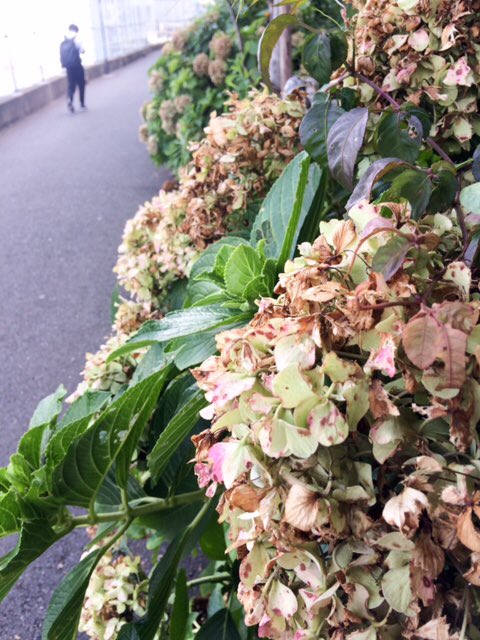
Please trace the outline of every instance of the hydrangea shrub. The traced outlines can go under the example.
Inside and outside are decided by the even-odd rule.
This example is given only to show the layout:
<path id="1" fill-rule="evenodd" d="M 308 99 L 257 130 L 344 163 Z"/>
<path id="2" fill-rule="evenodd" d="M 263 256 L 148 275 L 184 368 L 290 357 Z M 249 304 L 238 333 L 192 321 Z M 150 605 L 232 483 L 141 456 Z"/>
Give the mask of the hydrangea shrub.
<path id="1" fill-rule="evenodd" d="M 245 609 L 246 624 L 259 625 L 259 637 L 302 640 L 317 638 L 456 638 L 463 619 L 456 625 L 456 612 L 469 585 L 480 585 L 478 554 L 480 536 L 474 525 L 479 460 L 462 456 L 476 447 L 480 412 L 478 294 L 471 298 L 472 273 L 462 257 L 461 233 L 454 217 L 437 214 L 414 222 L 408 206 L 361 202 L 350 210 L 349 219 L 320 223 L 321 236 L 299 248 L 302 256 L 287 264 L 278 281 L 276 298 L 262 300 L 259 312 L 247 327 L 217 335 L 218 353 L 193 372 L 209 403 L 203 414 L 213 420 L 212 427 L 194 439 L 197 447 L 196 474 L 210 496 L 221 486 L 220 520 L 228 524 L 230 547 L 241 559 L 238 596 Z M 395 245 L 408 237 L 407 249 L 395 254 Z"/>

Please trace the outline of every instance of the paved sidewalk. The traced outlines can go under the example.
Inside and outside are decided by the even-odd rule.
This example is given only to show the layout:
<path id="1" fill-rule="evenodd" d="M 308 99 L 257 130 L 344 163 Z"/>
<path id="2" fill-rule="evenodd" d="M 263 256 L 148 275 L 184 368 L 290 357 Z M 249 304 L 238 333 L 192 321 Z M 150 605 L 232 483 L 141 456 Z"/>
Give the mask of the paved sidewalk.
<path id="1" fill-rule="evenodd" d="M 39 112 L 0 132 L 0 378 L 0 466 L 7 464 L 39 400 L 62 383 L 71 391 L 76 387 L 86 352 L 96 350 L 110 330 L 110 296 L 116 281 L 112 270 L 125 221 L 134 214 L 139 204 L 152 197 L 166 177 L 166 172 L 155 170 L 137 136 L 140 106 L 148 97 L 146 71 L 159 55 L 155 53 L 88 85 L 86 92 L 87 113 L 67 114 L 64 100 L 57 100 Z M 30 568 L 0 607 L 0 640 L 41 640 L 41 625 L 51 593 L 65 573 L 78 562 L 84 538 L 80 533 L 63 541 Z M 12 547 L 12 541 L 0 541 L 0 554 Z"/>

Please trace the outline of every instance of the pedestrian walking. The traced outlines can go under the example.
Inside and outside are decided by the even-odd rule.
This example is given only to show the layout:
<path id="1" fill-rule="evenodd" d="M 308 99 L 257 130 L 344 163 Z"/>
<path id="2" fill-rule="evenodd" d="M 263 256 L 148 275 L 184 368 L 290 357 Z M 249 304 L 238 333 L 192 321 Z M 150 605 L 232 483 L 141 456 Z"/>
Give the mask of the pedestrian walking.
<path id="1" fill-rule="evenodd" d="M 70 24 L 68 30 L 60 47 L 60 58 L 62 66 L 66 69 L 68 82 L 67 97 L 67 107 L 72 114 L 75 111 L 73 103 L 74 96 L 77 86 L 79 91 L 80 111 L 86 110 L 85 103 L 85 74 L 80 55 L 84 51 L 78 39 L 79 28 L 74 24 Z"/>

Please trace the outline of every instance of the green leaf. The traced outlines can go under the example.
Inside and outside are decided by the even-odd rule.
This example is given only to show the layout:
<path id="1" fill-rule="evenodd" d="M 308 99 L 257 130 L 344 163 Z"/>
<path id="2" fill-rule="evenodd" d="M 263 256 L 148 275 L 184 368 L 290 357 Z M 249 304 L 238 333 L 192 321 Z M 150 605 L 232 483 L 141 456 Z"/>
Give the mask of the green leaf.
<path id="1" fill-rule="evenodd" d="M 61 582 L 54 592 L 49 604 L 42 631 L 42 640 L 76 640 L 78 633 L 78 625 L 87 587 L 91 576 L 96 566 L 108 547 L 104 547 L 93 551 L 79 562 L 76 566 Z"/>
<path id="2" fill-rule="evenodd" d="M 165 429 L 160 435 L 152 451 L 149 456 L 149 468 L 151 472 L 153 482 L 156 483 L 179 445 L 184 439 L 193 429 L 199 418 L 199 411 L 208 404 L 202 391 L 198 390 L 197 392 L 182 408 L 169 423 Z"/>
<path id="3" fill-rule="evenodd" d="M 196 640 L 240 640 L 240 635 L 236 627 L 232 617 L 228 609 L 224 608 L 218 612 L 205 623 L 202 625 L 196 637 Z"/>
<path id="4" fill-rule="evenodd" d="M 182 569 L 177 576 L 174 601 L 172 611 L 170 618 L 170 640 L 185 640 L 187 635 L 188 628 L 189 606 L 188 588 L 187 587 L 186 573 L 184 569 Z"/>
<path id="5" fill-rule="evenodd" d="M 29 464 L 34 471 L 41 466 L 43 453 L 47 445 L 51 433 L 48 422 L 44 424 L 31 428 L 22 436 L 18 447 L 18 451 Z"/>
<path id="6" fill-rule="evenodd" d="M 211 329 L 220 328 L 231 321 L 234 316 L 238 314 L 238 309 L 228 309 L 215 304 L 206 306 L 193 307 L 169 313 L 161 321 L 149 321 L 144 324 L 134 337 L 123 346 L 110 355 L 107 361 L 114 360 L 120 356 L 144 346 L 148 346 L 156 342 L 166 342 L 175 338 L 187 336 Z"/>
<path id="7" fill-rule="evenodd" d="M 331 60 L 331 66 L 333 72 L 346 62 L 348 54 L 348 43 L 344 32 L 338 29 L 329 31 L 328 35 L 330 40 Z"/>
<path id="8" fill-rule="evenodd" d="M 403 112 L 390 112 L 386 111 L 382 116 L 375 130 L 374 143 L 376 149 L 379 154 L 385 157 L 389 157 L 393 155 L 408 162 L 413 163 L 417 159 L 423 136 L 423 128 L 422 123 L 417 116 Z"/>
<path id="9" fill-rule="evenodd" d="M 24 516 L 23 499 L 13 490 L 11 490 L 6 493 L 0 495 L 0 537 L 4 537 L 20 531 Z"/>
<path id="10" fill-rule="evenodd" d="M 409 565 L 408 564 L 400 568 L 391 569 L 383 576 L 382 583 L 382 591 L 388 603 L 395 611 L 409 615 L 413 613 L 410 609 L 410 604 L 412 603 L 413 597 L 411 590 L 410 583 Z"/>
<path id="11" fill-rule="evenodd" d="M 326 33 L 319 33 L 321 34 L 311 36 L 307 39 L 303 48 L 302 61 L 304 67 L 310 76 L 311 76 L 321 85 L 329 82 L 332 72 L 332 56 L 330 39 Z"/>
<path id="12" fill-rule="evenodd" d="M 218 333 L 217 329 L 196 334 L 175 340 L 171 344 L 172 351 L 175 351 L 174 360 L 175 366 L 181 371 L 185 370 L 204 361 L 207 358 L 215 353 L 217 349 L 215 337 Z"/>
<path id="13" fill-rule="evenodd" d="M 55 468 L 62 463 L 67 453 L 70 444 L 79 438 L 88 428 L 91 422 L 90 416 L 75 421 L 70 423 L 57 429 L 49 441 L 45 451 L 45 469 L 47 482 L 50 492 L 52 491 L 52 478 Z"/>
<path id="14" fill-rule="evenodd" d="M 450 170 L 440 170 L 434 178 L 435 182 L 430 200 L 428 204 L 428 212 L 432 213 L 443 212 L 450 208 L 452 206 L 455 199 L 457 188 L 457 181 L 455 176 Z"/>
<path id="15" fill-rule="evenodd" d="M 412 219 L 417 220 L 424 214 L 429 202 L 432 191 L 432 184 L 427 173 L 423 171 L 414 169 L 407 169 L 394 178 L 390 187 L 382 196 L 383 202 L 392 199 L 405 198 L 411 204 L 412 210 Z"/>
<path id="16" fill-rule="evenodd" d="M 327 139 L 329 131 L 334 124 L 345 112 L 336 101 L 332 100 L 329 94 L 324 92 L 317 92 L 314 97 L 312 106 L 303 119 L 299 130 L 301 144 L 311 157 L 322 166 L 327 166 Z"/>
<path id="17" fill-rule="evenodd" d="M 131 451 L 136 443 L 131 434 L 139 437 L 156 404 L 159 393 L 166 381 L 165 372 L 161 371 L 130 388 L 103 413 L 92 426 L 70 443 L 64 457 L 55 468 L 52 475 L 53 494 L 67 503 L 88 508 L 92 506 L 107 474 L 125 446 Z"/>
<path id="18" fill-rule="evenodd" d="M 60 385 L 55 392 L 46 397 L 40 401 L 29 423 L 29 429 L 45 424 L 49 424 L 57 418 L 62 409 L 62 402 L 67 392 L 64 386 Z"/>
<path id="19" fill-rule="evenodd" d="M 480 214 L 480 182 L 478 182 L 463 188 L 460 193 L 460 202 L 467 212 L 476 214 Z"/>
<path id="20" fill-rule="evenodd" d="M 217 561 L 225 561 L 226 557 L 225 554 L 226 548 L 225 539 L 225 535 L 223 527 L 216 519 L 212 519 L 207 528 L 200 539 L 200 546 L 203 552 L 209 559 Z"/>
<path id="21" fill-rule="evenodd" d="M 55 534 L 47 521 L 43 519 L 35 519 L 24 524 L 21 531 L 16 545 L 14 549 L 0 559 L 0 602 L 2 601 L 31 562 L 35 560 L 41 555 L 62 536 Z"/>
<path id="22" fill-rule="evenodd" d="M 284 31 L 290 26 L 298 24 L 298 20 L 291 14 L 281 14 L 272 20 L 265 29 L 260 39 L 258 49 L 258 61 L 259 71 L 263 80 L 272 91 L 273 89 L 269 71 L 272 54 L 275 47 Z"/>
<path id="23" fill-rule="evenodd" d="M 190 283 L 196 279 L 201 274 L 213 271 L 217 254 L 226 246 L 231 248 L 243 245 L 248 245 L 248 242 L 243 238 L 232 236 L 227 236 L 210 245 L 202 252 L 199 258 L 195 261 L 190 272 Z"/>
<path id="24" fill-rule="evenodd" d="M 383 275 L 386 281 L 390 280 L 402 266 L 406 256 L 412 245 L 411 241 L 404 237 L 395 235 L 384 245 L 379 248 L 374 257 L 372 263 L 372 270 Z"/>
<path id="25" fill-rule="evenodd" d="M 255 300 L 261 297 L 267 297 L 271 295 L 273 291 L 273 287 L 271 288 L 268 287 L 263 275 L 259 275 L 248 282 L 246 286 L 242 295 L 243 299 L 253 304 Z"/>
<path id="26" fill-rule="evenodd" d="M 376 182 L 389 172 L 401 166 L 405 166 L 406 164 L 403 160 L 391 157 L 378 160 L 372 163 L 365 172 L 356 186 L 346 205 L 347 211 L 363 199 L 370 199 L 371 192 Z"/>
<path id="27" fill-rule="evenodd" d="M 262 262 L 257 253 L 252 247 L 246 246 L 238 246 L 230 255 L 225 265 L 224 272 L 225 283 L 228 291 L 231 295 L 239 297 L 244 297 L 245 289 L 248 283 L 256 277 L 260 275 L 262 268 Z"/>
<path id="28" fill-rule="evenodd" d="M 306 152 L 302 152 L 288 165 L 269 192 L 258 214 L 252 229 L 251 242 L 255 244 L 264 238 L 266 257 L 278 260 L 279 268 L 283 268 L 285 261 L 293 256 L 296 248 L 296 243 L 303 223 L 309 211 L 319 184 L 321 172 L 317 165 L 310 165 L 310 160 Z"/>
<path id="29" fill-rule="evenodd" d="M 146 354 L 142 357 L 133 374 L 130 384 L 130 386 L 133 386 L 167 366 L 169 362 L 169 357 L 165 355 L 165 346 L 161 343 L 155 343 L 150 348 Z"/>
<path id="30" fill-rule="evenodd" d="M 368 108 L 358 107 L 344 114 L 334 123 L 329 132 L 327 140 L 328 152 L 328 165 L 333 178 L 349 191 L 353 190 L 353 182 L 355 166 L 358 154 L 362 146 L 369 115 Z"/>
<path id="31" fill-rule="evenodd" d="M 60 422 L 59 427 L 63 427 L 69 424 L 77 421 L 94 414 L 101 410 L 106 404 L 111 395 L 109 392 L 103 391 L 96 391 L 88 390 L 77 399 L 71 405 Z"/>
<path id="32" fill-rule="evenodd" d="M 212 500 L 203 506 L 199 513 L 186 529 L 183 534 L 171 543 L 152 573 L 148 594 L 147 613 L 139 622 L 129 624 L 122 627 L 117 640 L 153 640 L 165 612 L 174 583 L 180 561 L 196 544 L 203 532 L 214 512 L 216 501 Z"/>

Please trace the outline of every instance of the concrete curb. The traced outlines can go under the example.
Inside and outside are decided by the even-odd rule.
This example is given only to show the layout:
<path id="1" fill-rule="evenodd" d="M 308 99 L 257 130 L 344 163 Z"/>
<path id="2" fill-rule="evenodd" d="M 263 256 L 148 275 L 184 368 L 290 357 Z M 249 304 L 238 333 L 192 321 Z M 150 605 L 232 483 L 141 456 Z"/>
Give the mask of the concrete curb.
<path id="1" fill-rule="evenodd" d="M 66 76 L 58 76 L 14 95 L 0 99 L 0 129 L 5 127 L 20 119 L 29 115 L 40 109 L 50 102 L 61 96 L 66 94 L 67 83 Z M 155 50 L 160 49 L 162 45 L 152 45 L 143 49 L 108 61 L 108 72 L 111 72 L 147 55 Z M 85 68 L 87 82 L 106 74 L 105 63 L 99 63 Z"/>

